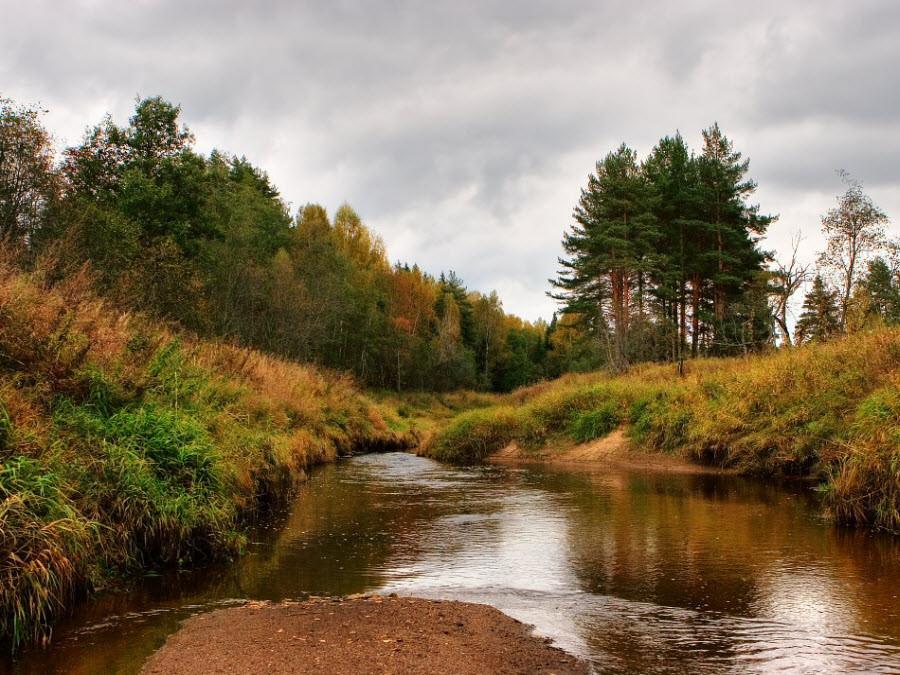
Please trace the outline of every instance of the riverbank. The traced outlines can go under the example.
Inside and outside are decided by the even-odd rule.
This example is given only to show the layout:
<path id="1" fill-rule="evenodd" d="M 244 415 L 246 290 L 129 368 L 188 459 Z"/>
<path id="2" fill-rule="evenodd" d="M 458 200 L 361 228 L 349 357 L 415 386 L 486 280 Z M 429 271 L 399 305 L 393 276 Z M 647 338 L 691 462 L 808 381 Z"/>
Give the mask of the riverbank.
<path id="1" fill-rule="evenodd" d="M 277 604 L 255 603 L 196 616 L 187 621 L 144 666 L 142 675 L 198 675 L 204 673 L 315 673 L 323 675 L 350 673 L 408 673 L 412 675 L 451 673 L 479 675 L 483 673 L 510 674 L 540 673 L 577 674 L 588 673 L 587 665 L 532 634 L 529 627 L 486 605 L 412 598 L 370 596 L 344 599 L 314 599 L 304 602 Z"/>
<path id="2" fill-rule="evenodd" d="M 579 444 L 564 436 L 558 436 L 541 448 L 524 448 L 514 441 L 487 458 L 491 463 L 526 463 L 537 462 L 563 465 L 579 470 L 651 471 L 656 473 L 699 474 L 737 474 L 734 469 L 699 464 L 669 453 L 649 451 L 636 445 L 623 426 L 601 438 Z"/>
<path id="3" fill-rule="evenodd" d="M 223 343 L 203 341 L 148 319 L 116 311 L 93 294 L 88 278 L 76 276 L 59 283 L 19 270 L 13 261 L 0 259 L 0 641 L 6 649 L 24 642 L 48 641 L 54 620 L 82 596 L 158 567 L 179 567 L 242 553 L 247 527 L 264 511 L 287 500 L 311 467 L 360 450 L 409 448 L 417 439 L 390 410 L 362 394 L 350 378 Z"/>
<path id="4" fill-rule="evenodd" d="M 686 363 L 684 376 L 679 377 L 673 365 L 644 365 L 618 376 L 600 373 L 573 375 L 515 392 L 491 406 L 456 415 L 421 451 L 444 462 L 465 463 L 479 462 L 515 444 L 519 453 L 540 457 L 553 442 L 592 443 L 621 432 L 639 450 L 750 475 L 799 477 L 815 482 L 823 494 L 826 513 L 838 522 L 900 532 L 900 376 L 900 329 L 887 329 L 853 335 L 830 343 L 781 350 L 765 355 L 733 359 L 705 359 Z"/>

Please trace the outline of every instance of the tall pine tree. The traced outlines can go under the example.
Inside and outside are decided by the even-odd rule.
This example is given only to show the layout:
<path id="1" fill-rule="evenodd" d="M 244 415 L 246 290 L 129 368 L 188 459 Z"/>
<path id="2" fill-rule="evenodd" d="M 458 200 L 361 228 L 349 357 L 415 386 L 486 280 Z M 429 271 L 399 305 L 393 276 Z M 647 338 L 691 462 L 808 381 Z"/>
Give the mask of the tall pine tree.
<path id="1" fill-rule="evenodd" d="M 657 264 L 653 280 L 660 313 L 671 326 L 671 358 L 680 362 L 687 339 L 687 281 L 697 275 L 697 253 L 694 249 L 702 222 L 699 218 L 699 197 L 697 163 L 680 134 L 661 139 L 644 164 L 644 171 L 657 196 L 654 211 L 660 233 L 657 243 Z"/>
<path id="2" fill-rule="evenodd" d="M 652 209 L 654 198 L 653 188 L 640 169 L 635 152 L 624 144 L 596 164 L 596 172 L 590 175 L 574 213 L 575 225 L 564 235 L 563 248 L 570 257 L 559 260 L 563 269 L 552 283 L 563 292 L 553 296 L 565 301 L 564 312 L 586 313 L 602 318 L 604 324 L 610 326 L 609 357 L 612 368 L 621 369 L 627 365 L 627 342 L 633 291 L 637 290 L 637 302 L 642 303 L 641 281 L 651 269 L 653 256 L 659 235 Z"/>
<path id="3" fill-rule="evenodd" d="M 730 303 L 738 300 L 748 291 L 767 257 L 756 244 L 774 218 L 759 213 L 758 207 L 748 204 L 746 200 L 756 191 L 756 182 L 746 178 L 750 160 L 743 160 L 741 153 L 734 150 L 731 142 L 723 133 L 716 122 L 710 128 L 703 131 L 704 148 L 698 160 L 702 220 L 705 226 L 697 238 L 699 269 L 692 283 L 694 294 L 693 311 L 695 318 L 695 334 L 693 338 L 693 353 L 697 353 L 699 337 L 696 333 L 698 319 L 701 312 L 701 296 L 704 279 L 710 283 L 713 330 L 713 347 L 715 352 L 727 351 L 739 340 L 732 329 L 733 322 L 725 322 Z"/>

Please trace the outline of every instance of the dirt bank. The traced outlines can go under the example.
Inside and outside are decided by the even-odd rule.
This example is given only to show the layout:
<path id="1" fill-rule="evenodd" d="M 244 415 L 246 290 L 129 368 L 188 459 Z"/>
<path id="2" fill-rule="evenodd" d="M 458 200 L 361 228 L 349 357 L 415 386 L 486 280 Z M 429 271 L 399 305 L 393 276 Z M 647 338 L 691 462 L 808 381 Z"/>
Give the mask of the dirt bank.
<path id="1" fill-rule="evenodd" d="M 529 627 L 488 606 L 449 601 L 373 596 L 344 599 L 314 599 L 304 602 L 279 604 L 255 603 L 196 616 L 188 620 L 143 667 L 143 675 L 225 673 L 316 673 L 325 675 L 351 673 L 457 674 L 588 673 L 587 665 L 532 634 Z"/>
<path id="2" fill-rule="evenodd" d="M 597 467 L 652 471 L 656 472 L 701 474 L 708 473 L 734 473 L 733 471 L 697 464 L 673 455 L 647 450 L 634 446 L 623 429 L 617 429 L 602 438 L 585 443 L 575 444 L 564 438 L 547 444 L 545 448 L 536 451 L 522 449 L 514 441 L 489 457 L 489 461 L 504 462 L 521 462 L 534 461 L 578 464 L 582 468 L 593 468 Z"/>

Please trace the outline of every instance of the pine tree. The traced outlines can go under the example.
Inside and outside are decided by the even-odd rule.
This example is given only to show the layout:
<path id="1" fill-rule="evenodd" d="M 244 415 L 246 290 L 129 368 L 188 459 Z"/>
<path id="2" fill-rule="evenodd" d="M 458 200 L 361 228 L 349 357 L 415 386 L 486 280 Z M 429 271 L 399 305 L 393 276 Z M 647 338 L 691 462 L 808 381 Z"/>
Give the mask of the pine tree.
<path id="1" fill-rule="evenodd" d="M 571 230 L 564 235 L 563 248 L 570 257 L 559 261 L 563 269 L 553 284 L 563 292 L 552 297 L 565 301 L 564 312 L 602 319 L 604 326 L 611 326 L 610 364 L 619 370 L 627 365 L 627 343 L 633 287 L 637 286 L 637 301 L 642 302 L 641 280 L 651 269 L 658 233 L 652 209 L 654 198 L 653 188 L 639 168 L 635 152 L 624 145 L 596 164 L 596 172 L 590 176 L 573 215 L 575 222 Z"/>
<path id="2" fill-rule="evenodd" d="M 699 215 L 697 163 L 680 134 L 661 139 L 643 165 L 643 169 L 657 196 L 654 211 L 660 235 L 657 245 L 657 265 L 653 281 L 660 314 L 672 327 L 671 360 L 681 361 L 687 338 L 687 281 L 697 276 L 697 254 L 693 247 L 697 242 L 697 231 L 702 225 Z"/>
<path id="3" fill-rule="evenodd" d="M 828 288 L 820 275 L 816 275 L 811 290 L 806 294 L 803 305 L 803 311 L 796 325 L 795 334 L 798 344 L 825 341 L 839 332 L 840 328 L 839 314 L 837 302 L 837 293 L 833 290 Z"/>
<path id="4" fill-rule="evenodd" d="M 754 193 L 757 186 L 755 182 L 746 178 L 750 160 L 743 160 L 741 153 L 734 150 L 731 142 L 722 132 L 717 123 L 708 129 L 703 131 L 704 149 L 698 161 L 704 232 L 700 233 L 698 256 L 701 278 L 696 278 L 694 285 L 694 315 L 700 311 L 697 287 L 703 275 L 711 282 L 712 292 L 711 302 L 717 351 L 727 350 L 735 341 L 735 336 L 731 330 L 732 321 L 726 322 L 729 303 L 737 301 L 747 292 L 761 270 L 766 257 L 756 244 L 775 217 L 758 213 L 758 207 L 748 204 L 746 199 Z M 693 335 L 693 350 L 696 355 L 698 335 Z"/>

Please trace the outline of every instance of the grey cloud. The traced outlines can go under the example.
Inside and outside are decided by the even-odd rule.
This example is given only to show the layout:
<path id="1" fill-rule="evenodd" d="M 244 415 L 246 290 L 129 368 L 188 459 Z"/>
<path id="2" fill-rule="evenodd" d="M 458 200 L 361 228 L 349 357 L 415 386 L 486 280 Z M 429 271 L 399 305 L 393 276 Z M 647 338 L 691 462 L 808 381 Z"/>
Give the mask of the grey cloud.
<path id="1" fill-rule="evenodd" d="M 453 267 L 474 287 L 507 289 L 506 307 L 532 318 L 553 310 L 544 294 L 577 193 L 595 160 L 623 141 L 646 153 L 660 136 L 679 130 L 698 148 L 699 130 L 717 119 L 751 161 L 763 210 L 791 214 L 790 227 L 814 228 L 836 188 L 833 169 L 845 166 L 871 186 L 889 214 L 900 211 L 899 96 L 894 67 L 900 60 L 900 8 L 892 1 L 735 3 L 697 0 L 678 2 L 487 0 L 483 2 L 242 2 L 237 1 L 67 2 L 1 0 L 8 21 L 0 23 L 0 93 L 27 101 L 40 100 L 65 127 L 59 130 L 69 143 L 76 141 L 85 125 L 95 123 L 100 102 L 121 120 L 129 114 L 135 94 L 160 94 L 181 103 L 202 147 L 238 151 L 269 170 L 290 202 L 321 201 L 332 209 L 346 199 L 382 233 L 393 257 L 419 261 L 432 271 Z M 783 247 L 788 224 L 773 230 L 772 246 Z"/>

